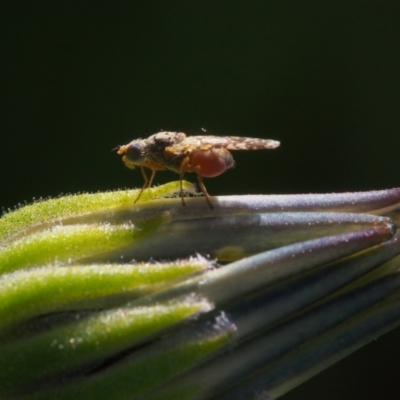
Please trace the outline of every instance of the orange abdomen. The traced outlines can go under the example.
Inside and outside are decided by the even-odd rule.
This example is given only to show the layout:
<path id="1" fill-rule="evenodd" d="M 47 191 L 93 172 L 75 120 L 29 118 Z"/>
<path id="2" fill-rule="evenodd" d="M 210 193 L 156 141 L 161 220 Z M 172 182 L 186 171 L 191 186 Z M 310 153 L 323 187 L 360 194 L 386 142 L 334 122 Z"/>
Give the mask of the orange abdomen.
<path id="1" fill-rule="evenodd" d="M 233 166 L 234 162 L 232 156 L 228 150 L 224 149 L 214 149 L 210 150 L 203 150 L 195 151 L 191 156 L 189 166 L 190 170 L 198 172 L 201 176 L 206 177 L 213 177 L 218 176 Z"/>

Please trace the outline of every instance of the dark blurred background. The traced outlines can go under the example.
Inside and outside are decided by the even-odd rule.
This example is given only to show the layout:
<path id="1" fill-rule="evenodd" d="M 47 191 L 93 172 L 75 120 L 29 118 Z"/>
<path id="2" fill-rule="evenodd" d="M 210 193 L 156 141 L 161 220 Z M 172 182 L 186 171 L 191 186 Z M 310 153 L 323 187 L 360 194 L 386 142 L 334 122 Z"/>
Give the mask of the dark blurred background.
<path id="1" fill-rule="evenodd" d="M 140 172 L 126 169 L 112 148 L 138 137 L 146 137 L 160 130 L 178 130 L 193 134 L 214 134 L 270 138 L 282 141 L 281 147 L 274 151 L 234 153 L 238 167 L 217 178 L 205 181 L 210 194 L 339 192 L 389 188 L 399 186 L 398 153 L 400 142 L 400 1 L 381 1 L 308 0 L 274 1 L 176 0 L 160 1 L 1 1 L 0 6 L 1 93 L 0 100 L 0 205 L 4 211 L 24 201 L 67 193 L 142 186 Z M 400 355 L 399 332 L 395 330 L 287 395 L 283 400 L 316 399 L 392 399 L 400 396 Z M 177 179 L 177 175 L 167 172 L 157 174 L 156 184 Z"/>

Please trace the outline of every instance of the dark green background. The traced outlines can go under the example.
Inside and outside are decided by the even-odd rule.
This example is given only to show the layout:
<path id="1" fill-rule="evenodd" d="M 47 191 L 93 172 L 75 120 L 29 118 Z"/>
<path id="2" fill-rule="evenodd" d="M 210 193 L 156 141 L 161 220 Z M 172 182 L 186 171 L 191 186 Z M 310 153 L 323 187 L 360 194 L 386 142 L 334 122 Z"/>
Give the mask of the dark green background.
<path id="1" fill-rule="evenodd" d="M 141 173 L 126 169 L 117 155 L 111 151 L 115 146 L 162 130 L 180 130 L 193 134 L 203 134 L 202 127 L 212 134 L 271 138 L 282 141 L 282 147 L 275 151 L 234 153 L 238 167 L 220 177 L 205 181 L 211 194 L 332 192 L 378 189 L 399 186 L 398 153 L 400 142 L 400 1 L 220 1 L 216 0 L 156 1 L 4 1 L 0 2 L 1 56 L 0 70 L 1 84 L 0 206 L 6 209 L 24 201 L 71 192 L 105 190 L 142 185 Z M 284 399 L 392 399 L 400 396 L 399 363 L 400 349 L 399 333 L 394 332 L 287 395 Z M 168 172 L 157 174 L 157 183 L 170 181 L 178 176 Z"/>

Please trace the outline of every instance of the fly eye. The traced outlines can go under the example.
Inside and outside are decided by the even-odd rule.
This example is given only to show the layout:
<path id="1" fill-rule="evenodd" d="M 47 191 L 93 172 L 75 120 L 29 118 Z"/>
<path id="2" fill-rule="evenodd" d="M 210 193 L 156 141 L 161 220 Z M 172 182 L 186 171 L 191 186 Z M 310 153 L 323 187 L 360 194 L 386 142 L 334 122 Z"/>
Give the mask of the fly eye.
<path id="1" fill-rule="evenodd" d="M 142 157 L 142 153 L 139 145 L 137 144 L 132 144 L 128 146 L 125 151 L 125 156 L 129 161 L 133 162 L 137 161 Z"/>

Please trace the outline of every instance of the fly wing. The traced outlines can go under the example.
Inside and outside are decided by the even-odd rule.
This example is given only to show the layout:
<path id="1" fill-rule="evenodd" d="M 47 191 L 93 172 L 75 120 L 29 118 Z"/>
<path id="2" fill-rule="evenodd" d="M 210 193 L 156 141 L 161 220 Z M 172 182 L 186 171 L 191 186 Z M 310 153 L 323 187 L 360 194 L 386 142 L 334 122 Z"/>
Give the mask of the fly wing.
<path id="1" fill-rule="evenodd" d="M 229 136 L 188 136 L 180 143 L 167 147 L 166 151 L 170 153 L 180 154 L 200 150 L 205 150 L 223 148 L 229 150 L 254 150 L 273 149 L 279 146 L 280 142 L 274 140 L 264 139 Z"/>

